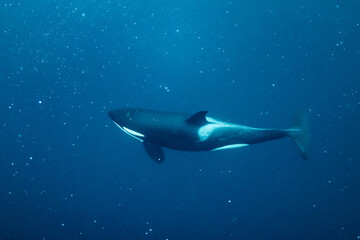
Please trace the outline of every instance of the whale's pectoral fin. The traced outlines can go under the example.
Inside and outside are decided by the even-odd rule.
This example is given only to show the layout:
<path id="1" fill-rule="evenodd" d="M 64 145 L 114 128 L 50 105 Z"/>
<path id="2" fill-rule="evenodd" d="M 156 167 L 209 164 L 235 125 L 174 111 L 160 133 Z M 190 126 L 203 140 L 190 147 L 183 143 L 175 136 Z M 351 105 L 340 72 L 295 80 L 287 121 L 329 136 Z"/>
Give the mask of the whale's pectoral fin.
<path id="1" fill-rule="evenodd" d="M 148 154 L 154 161 L 158 163 L 162 163 L 164 160 L 164 152 L 162 148 L 160 146 L 152 144 L 148 142 L 144 141 L 143 144 L 145 149 Z"/>
<path id="2" fill-rule="evenodd" d="M 186 120 L 188 123 L 196 125 L 203 125 L 208 123 L 208 121 L 206 119 L 206 113 L 207 115 L 208 111 L 201 111 L 196 113 Z"/>

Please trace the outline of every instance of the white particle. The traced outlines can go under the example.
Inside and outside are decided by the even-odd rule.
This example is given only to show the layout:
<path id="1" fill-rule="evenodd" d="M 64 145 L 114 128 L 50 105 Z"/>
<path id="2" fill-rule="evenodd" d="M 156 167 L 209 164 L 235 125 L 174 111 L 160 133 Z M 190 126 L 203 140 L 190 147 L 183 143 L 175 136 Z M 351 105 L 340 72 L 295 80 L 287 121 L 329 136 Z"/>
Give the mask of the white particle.
<path id="1" fill-rule="evenodd" d="M 228 203 L 231 203 L 231 200 L 228 200 Z"/>
<path id="2" fill-rule="evenodd" d="M 177 29 L 176 32 L 179 32 L 179 29 Z"/>
<path id="3" fill-rule="evenodd" d="M 87 14 L 83 13 L 81 15 L 82 17 L 86 17 L 84 16 Z"/>
<path id="4" fill-rule="evenodd" d="M 42 101 L 40 100 L 37 102 L 40 104 L 42 104 Z"/>
<path id="5" fill-rule="evenodd" d="M 61 226 L 64 227 L 64 223 L 62 223 Z"/>

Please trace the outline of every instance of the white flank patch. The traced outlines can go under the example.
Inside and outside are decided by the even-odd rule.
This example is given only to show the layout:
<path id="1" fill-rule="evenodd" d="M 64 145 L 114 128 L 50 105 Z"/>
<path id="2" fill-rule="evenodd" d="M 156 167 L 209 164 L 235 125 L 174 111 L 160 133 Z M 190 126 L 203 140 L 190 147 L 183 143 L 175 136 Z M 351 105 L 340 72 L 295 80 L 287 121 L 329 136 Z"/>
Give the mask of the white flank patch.
<path id="1" fill-rule="evenodd" d="M 206 119 L 209 123 L 199 128 L 198 133 L 198 134 L 200 141 L 206 141 L 215 129 L 225 127 L 235 127 L 240 125 L 238 125 L 220 121 L 215 119 L 208 116 L 206 116 Z"/>
<path id="2" fill-rule="evenodd" d="M 230 149 L 242 147 L 248 146 L 250 144 L 230 144 L 232 145 L 221 146 L 223 147 L 216 148 L 210 151 L 222 150 L 229 149 Z"/>
<path id="3" fill-rule="evenodd" d="M 199 128 L 198 132 L 198 136 L 200 140 L 201 141 L 205 141 L 210 136 L 214 129 L 219 128 L 217 127 L 221 127 L 217 124 L 207 124 Z"/>
<path id="4" fill-rule="evenodd" d="M 136 132 L 132 130 L 126 128 L 126 130 L 124 126 L 124 128 L 119 125 L 114 121 L 115 124 L 123 131 L 127 134 L 142 142 L 143 142 L 143 140 L 135 136 L 137 134 L 139 134 L 136 136 L 142 137 L 140 136 L 144 137 L 144 135 Z M 131 132 L 136 133 L 136 134 L 132 134 Z"/>

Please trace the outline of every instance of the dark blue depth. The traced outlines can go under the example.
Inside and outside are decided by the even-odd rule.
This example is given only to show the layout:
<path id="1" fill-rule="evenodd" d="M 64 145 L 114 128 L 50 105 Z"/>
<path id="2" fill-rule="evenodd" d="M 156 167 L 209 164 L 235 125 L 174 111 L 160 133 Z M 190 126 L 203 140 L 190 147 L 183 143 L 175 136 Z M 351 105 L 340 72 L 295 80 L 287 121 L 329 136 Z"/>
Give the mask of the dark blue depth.
<path id="1" fill-rule="evenodd" d="M 360 1 L 249 1 L 163 1 L 115 0 L 69 1 L 50 0 L 28 1 L 4 0 L 0 7 L 0 239 L 244 239 L 360 239 L 360 153 L 358 137 L 360 132 Z M 120 131 L 107 116 L 108 110 L 127 107 L 194 113 L 202 110 L 219 119 L 255 127 L 289 128 L 297 111 L 303 108 L 310 122 L 311 148 L 308 161 L 302 160 L 290 139 L 283 139 L 238 149 L 210 152 L 179 152 L 165 149 L 166 159 L 162 164 L 155 164 L 147 155 L 141 143 Z"/>

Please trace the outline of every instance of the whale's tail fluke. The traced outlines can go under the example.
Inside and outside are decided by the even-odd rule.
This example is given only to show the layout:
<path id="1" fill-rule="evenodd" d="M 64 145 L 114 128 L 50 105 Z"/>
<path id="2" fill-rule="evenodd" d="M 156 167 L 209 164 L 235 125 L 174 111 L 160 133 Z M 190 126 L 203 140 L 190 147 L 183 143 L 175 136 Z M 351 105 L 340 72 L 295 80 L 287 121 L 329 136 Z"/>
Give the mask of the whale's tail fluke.
<path id="1" fill-rule="evenodd" d="M 308 121 L 304 112 L 303 111 L 299 111 L 294 119 L 292 128 L 288 129 L 288 134 L 293 140 L 296 144 L 298 148 L 303 159 L 307 159 L 308 157 L 308 152 L 310 139 L 309 126 Z"/>

